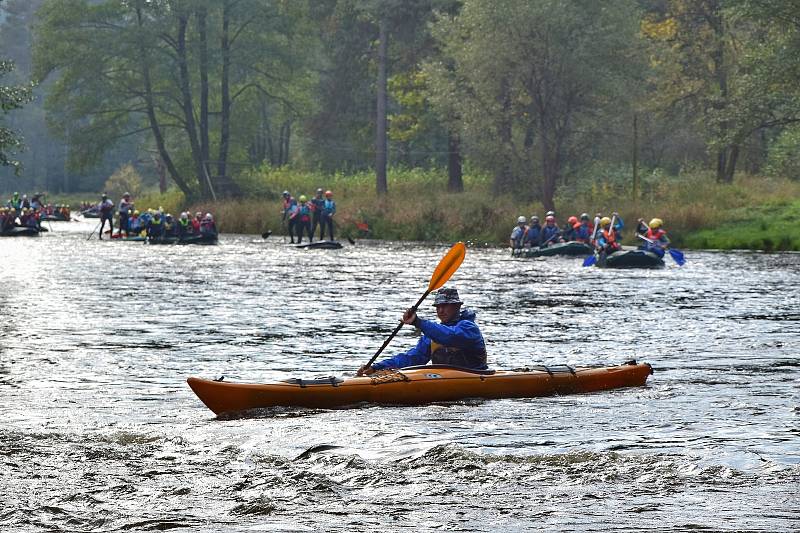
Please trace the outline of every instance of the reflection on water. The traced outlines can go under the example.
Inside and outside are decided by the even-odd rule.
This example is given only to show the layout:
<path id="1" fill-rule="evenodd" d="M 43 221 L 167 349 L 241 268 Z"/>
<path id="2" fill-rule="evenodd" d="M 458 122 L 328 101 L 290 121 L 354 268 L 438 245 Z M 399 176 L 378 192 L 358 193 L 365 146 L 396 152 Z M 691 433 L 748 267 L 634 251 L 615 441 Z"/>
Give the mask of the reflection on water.
<path id="1" fill-rule="evenodd" d="M 478 316 L 494 367 L 512 368 L 535 364 L 614 364 L 633 358 L 650 362 L 656 370 L 647 387 L 579 396 L 489 401 L 476 400 L 411 408 L 366 406 L 348 410 L 275 409 L 218 421 L 192 394 L 184 379 L 191 375 L 249 381 L 351 373 L 371 356 L 396 324 L 401 310 L 417 300 L 447 246 L 362 242 L 337 250 L 293 250 L 278 237 L 224 236 L 217 247 L 171 247 L 85 239 L 93 224 L 53 223 L 54 231 L 35 239 L 1 239 L 0 399 L 0 459 L 2 466 L 0 528 L 11 531 L 272 530 L 524 530 L 534 528 L 579 531 L 664 529 L 786 531 L 800 528 L 800 411 L 797 384 L 800 373 L 800 254 L 688 253 L 687 267 L 638 272 L 582 268 L 580 259 L 514 260 L 500 249 L 471 249 L 453 281 Z M 410 346 L 416 339 L 405 329 L 391 344 L 388 353 Z"/>

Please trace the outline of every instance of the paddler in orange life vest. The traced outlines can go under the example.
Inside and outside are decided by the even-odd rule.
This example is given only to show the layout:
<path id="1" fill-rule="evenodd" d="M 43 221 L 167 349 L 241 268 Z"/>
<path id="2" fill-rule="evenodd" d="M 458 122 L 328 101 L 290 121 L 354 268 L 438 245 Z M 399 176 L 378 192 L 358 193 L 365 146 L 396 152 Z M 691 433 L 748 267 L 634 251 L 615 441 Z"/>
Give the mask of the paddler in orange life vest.
<path id="1" fill-rule="evenodd" d="M 455 288 L 443 288 L 438 291 L 434 303 L 437 315 L 441 323 L 419 318 L 411 308 L 404 313 L 402 320 L 405 324 L 413 325 L 421 330 L 423 334 L 415 347 L 405 352 L 367 367 L 361 367 L 356 375 L 369 375 L 378 370 L 424 365 L 430 361 L 435 365 L 449 365 L 467 369 L 482 370 L 487 369 L 487 356 L 484 339 L 475 321 L 475 312 L 468 309 L 461 310 L 462 302 Z"/>
<path id="2" fill-rule="evenodd" d="M 639 248 L 648 251 L 652 252 L 663 258 L 665 251 L 670 246 L 670 241 L 662 227 L 664 222 L 659 218 L 654 218 L 646 225 L 643 219 L 639 219 L 637 227 L 637 234 L 644 236 L 646 240 Z"/>
<path id="3" fill-rule="evenodd" d="M 599 223 L 600 229 L 596 235 L 595 246 L 600 253 L 610 254 L 620 250 L 621 246 L 618 241 L 617 224 L 613 229 L 611 226 L 611 219 L 607 217 L 602 217 Z"/>

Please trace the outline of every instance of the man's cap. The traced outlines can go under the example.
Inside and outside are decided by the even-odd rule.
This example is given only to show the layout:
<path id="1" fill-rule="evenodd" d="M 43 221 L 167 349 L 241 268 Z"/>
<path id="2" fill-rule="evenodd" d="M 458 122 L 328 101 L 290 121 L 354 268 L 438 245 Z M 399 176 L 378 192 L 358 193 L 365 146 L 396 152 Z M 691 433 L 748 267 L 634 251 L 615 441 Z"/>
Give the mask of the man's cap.
<path id="1" fill-rule="evenodd" d="M 463 304 L 463 302 L 459 297 L 457 289 L 453 288 L 440 288 L 437 293 L 433 305 L 436 306 L 443 304 Z"/>

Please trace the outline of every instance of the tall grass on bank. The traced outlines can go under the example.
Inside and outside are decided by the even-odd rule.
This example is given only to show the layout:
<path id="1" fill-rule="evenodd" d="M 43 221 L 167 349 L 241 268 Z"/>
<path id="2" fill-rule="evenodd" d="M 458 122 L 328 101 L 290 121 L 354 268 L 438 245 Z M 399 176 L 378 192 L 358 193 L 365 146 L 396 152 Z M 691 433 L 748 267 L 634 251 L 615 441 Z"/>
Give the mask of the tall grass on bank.
<path id="1" fill-rule="evenodd" d="M 161 207 L 175 215 L 184 210 L 213 213 L 222 232 L 258 234 L 268 230 L 281 234 L 281 191 L 288 190 L 295 198 L 303 194 L 311 198 L 317 188 L 330 189 L 337 203 L 337 234 L 381 239 L 431 241 L 470 241 L 474 243 L 505 244 L 518 215 L 544 217 L 542 204 L 525 202 L 519 194 L 492 195 L 490 177 L 470 171 L 464 177 L 465 193 L 447 193 L 445 170 L 391 169 L 388 176 L 389 194 L 385 197 L 377 197 L 373 172 L 329 175 L 283 168 L 261 168 L 239 178 L 237 182 L 245 194 L 244 198 L 187 205 L 179 191 L 146 194 L 136 200 L 136 208 Z M 661 217 L 675 245 L 708 248 L 800 249 L 796 238 L 783 238 L 795 234 L 800 198 L 800 182 L 740 175 L 732 185 L 717 184 L 710 173 L 699 172 L 670 177 L 653 173 L 643 178 L 641 193 L 634 199 L 630 192 L 630 178 L 623 172 L 579 181 L 562 188 L 556 200 L 558 221 L 562 223 L 571 215 L 619 212 L 627 223 L 626 243 L 639 244 L 632 231 L 638 218 Z M 365 234 L 357 229 L 356 223 L 366 223 L 370 231 Z"/>

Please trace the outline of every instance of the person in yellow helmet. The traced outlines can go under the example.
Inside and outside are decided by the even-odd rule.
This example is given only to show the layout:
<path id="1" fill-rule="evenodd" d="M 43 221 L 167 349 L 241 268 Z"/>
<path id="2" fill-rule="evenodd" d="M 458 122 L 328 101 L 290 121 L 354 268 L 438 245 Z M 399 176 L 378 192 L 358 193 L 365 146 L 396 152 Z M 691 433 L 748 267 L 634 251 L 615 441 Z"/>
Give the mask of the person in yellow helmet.
<path id="1" fill-rule="evenodd" d="M 663 220 L 659 218 L 653 218 L 648 225 L 643 219 L 639 219 L 636 234 L 645 242 L 638 248 L 652 252 L 663 258 L 666 249 L 669 248 L 670 242 L 663 227 Z"/>
<path id="2" fill-rule="evenodd" d="M 612 225 L 612 219 L 608 217 L 602 217 L 599 222 L 599 229 L 596 233 L 595 242 L 596 249 L 602 254 L 609 254 L 621 250 L 621 246 L 619 242 L 619 233 L 618 228 L 620 227 L 616 222 L 616 215 L 615 213 L 613 228 Z"/>
<path id="3" fill-rule="evenodd" d="M 308 232 L 309 242 L 313 241 L 311 221 L 312 206 L 305 195 L 300 195 L 298 201 L 295 227 L 298 238 L 298 243 L 302 243 L 302 240 L 304 232 Z"/>

